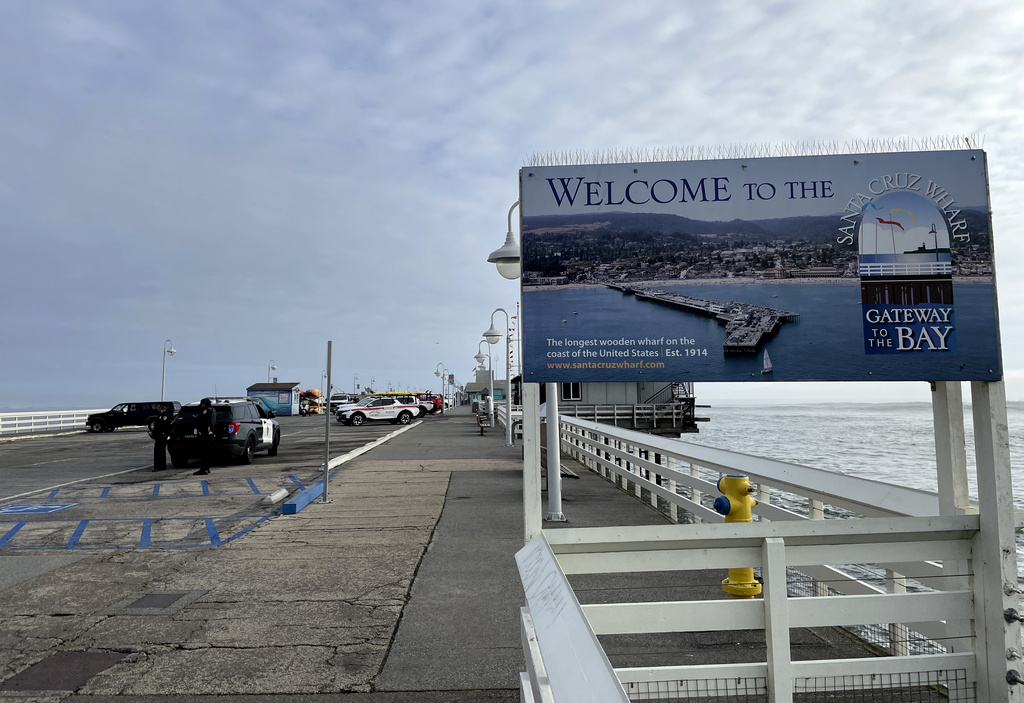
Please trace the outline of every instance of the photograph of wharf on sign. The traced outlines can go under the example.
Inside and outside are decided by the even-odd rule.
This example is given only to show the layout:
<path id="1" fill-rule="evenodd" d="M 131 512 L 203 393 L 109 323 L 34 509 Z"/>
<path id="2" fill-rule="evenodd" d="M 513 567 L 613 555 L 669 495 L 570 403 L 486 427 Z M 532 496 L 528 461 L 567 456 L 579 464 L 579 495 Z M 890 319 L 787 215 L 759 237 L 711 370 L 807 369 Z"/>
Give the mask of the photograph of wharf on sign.
<path id="1" fill-rule="evenodd" d="M 667 292 L 662 290 L 613 284 L 606 284 L 611 288 L 633 295 L 637 298 L 678 308 L 716 319 L 719 323 L 725 325 L 726 338 L 722 345 L 724 353 L 756 353 L 764 342 L 771 338 L 785 322 L 796 321 L 799 317 L 798 313 L 734 301 L 720 302 Z"/>

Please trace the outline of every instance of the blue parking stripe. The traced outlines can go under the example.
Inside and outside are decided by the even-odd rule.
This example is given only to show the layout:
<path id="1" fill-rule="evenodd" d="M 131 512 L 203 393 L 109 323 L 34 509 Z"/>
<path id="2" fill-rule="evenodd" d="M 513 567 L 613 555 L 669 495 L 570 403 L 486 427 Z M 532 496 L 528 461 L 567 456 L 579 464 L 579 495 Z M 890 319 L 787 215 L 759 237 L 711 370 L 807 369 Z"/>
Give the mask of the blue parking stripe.
<path id="1" fill-rule="evenodd" d="M 0 539 L 0 548 L 5 544 L 11 539 L 26 525 L 28 521 L 20 521 L 1 538 Z"/>
<path id="2" fill-rule="evenodd" d="M 259 495 L 260 493 L 256 485 L 251 477 L 247 477 L 246 480 L 251 488 L 253 493 Z"/>
<path id="3" fill-rule="evenodd" d="M 11 529 L 0 538 L 0 547 L 5 552 L 39 552 L 59 550 L 87 549 L 101 551 L 143 548 L 176 549 L 216 546 L 221 546 L 240 538 L 272 517 L 268 514 L 260 515 L 238 515 L 202 518 L 207 528 L 209 542 L 179 543 L 162 543 L 155 546 L 152 541 L 152 524 L 159 520 L 195 520 L 195 517 L 161 518 L 99 518 L 79 521 L 74 533 L 66 545 L 62 546 L 5 547 L 29 521 L 23 520 L 17 521 Z M 143 523 L 139 542 L 134 544 L 100 545 L 81 547 L 79 543 L 88 523 L 97 521 L 102 522 L 112 522 Z M 214 521 L 220 519 L 236 520 L 240 518 L 254 520 L 253 523 L 224 538 L 220 536 Z M 33 522 L 61 523 L 66 521 L 53 520 Z M 0 520 L 0 523 L 11 523 L 15 521 Z"/>
<path id="4" fill-rule="evenodd" d="M 139 548 L 148 548 L 151 544 L 151 532 L 153 520 L 152 518 L 147 518 L 143 520 L 142 531 L 139 544 Z"/>
<path id="5" fill-rule="evenodd" d="M 51 499 L 56 497 L 59 492 L 59 489 L 54 489 L 47 497 Z"/>
<path id="6" fill-rule="evenodd" d="M 111 490 L 111 486 L 108 486 L 103 488 L 99 497 L 103 498 L 107 497 Z"/>
<path id="7" fill-rule="evenodd" d="M 201 485 L 202 493 L 203 496 L 209 496 L 210 494 L 208 482 L 205 479 L 200 481 Z"/>
<path id="8" fill-rule="evenodd" d="M 212 518 L 205 518 L 206 527 L 210 540 L 211 546 L 220 546 L 222 543 Z"/>
<path id="9" fill-rule="evenodd" d="M 304 484 L 293 474 L 288 474 L 287 477 L 297 486 L 301 489 L 305 489 Z"/>
<path id="10" fill-rule="evenodd" d="M 155 483 L 153 487 L 152 496 L 153 497 L 158 497 L 159 495 L 160 488 L 162 484 L 159 483 Z"/>
<path id="11" fill-rule="evenodd" d="M 65 549 L 74 549 L 78 544 L 88 524 L 89 520 L 81 520 L 78 526 L 65 546 Z"/>

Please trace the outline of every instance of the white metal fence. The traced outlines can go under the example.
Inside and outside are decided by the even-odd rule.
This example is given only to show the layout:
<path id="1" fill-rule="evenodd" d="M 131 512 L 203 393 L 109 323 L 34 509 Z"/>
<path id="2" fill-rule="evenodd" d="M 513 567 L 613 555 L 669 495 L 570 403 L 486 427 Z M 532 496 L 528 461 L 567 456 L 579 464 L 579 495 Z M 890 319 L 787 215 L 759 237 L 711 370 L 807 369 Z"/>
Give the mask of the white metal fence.
<path id="1" fill-rule="evenodd" d="M 953 700 L 1006 700 L 977 669 L 987 647 L 994 652 L 1005 633 L 999 628 L 1002 612 L 985 614 L 979 517 L 969 505 L 942 517 L 939 496 L 931 493 L 656 436 L 561 415 L 561 451 L 684 525 L 542 530 L 565 574 L 721 569 L 758 568 L 765 592 L 761 599 L 582 606 L 595 635 L 752 629 L 765 629 L 769 657 L 762 663 L 617 669 L 617 675 L 632 700 L 733 695 L 740 684 L 758 700 L 793 700 L 792 695 L 814 691 L 922 687 L 941 690 Z M 790 661 L 789 627 L 842 626 L 862 634 L 893 656 L 850 660 Z M 755 523 L 727 523 L 712 507 L 720 476 L 743 473 L 756 488 Z"/>
<path id="2" fill-rule="evenodd" d="M 50 411 L 0 413 L 0 436 L 16 434 L 22 434 L 74 429 L 85 429 L 85 423 L 89 414 L 104 412 L 110 408 L 99 409 Z"/>

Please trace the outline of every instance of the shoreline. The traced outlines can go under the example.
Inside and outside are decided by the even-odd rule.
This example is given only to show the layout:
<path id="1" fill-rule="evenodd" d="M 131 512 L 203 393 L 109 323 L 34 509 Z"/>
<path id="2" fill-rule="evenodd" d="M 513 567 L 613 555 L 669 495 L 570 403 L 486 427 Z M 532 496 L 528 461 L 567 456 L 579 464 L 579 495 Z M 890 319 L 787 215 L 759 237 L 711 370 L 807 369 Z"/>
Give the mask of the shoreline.
<path id="1" fill-rule="evenodd" d="M 625 285 L 636 288 L 652 288 L 660 286 L 709 285 L 856 285 L 862 282 L 860 278 L 800 278 L 778 279 L 757 279 L 743 278 L 671 279 L 665 279 L 634 281 L 619 283 L 614 282 L 602 283 L 577 283 L 546 285 L 531 285 L 521 287 L 524 293 L 552 290 L 606 288 L 616 285 Z M 953 283 L 959 285 L 984 283 L 993 284 L 992 276 L 967 277 L 954 275 Z"/>

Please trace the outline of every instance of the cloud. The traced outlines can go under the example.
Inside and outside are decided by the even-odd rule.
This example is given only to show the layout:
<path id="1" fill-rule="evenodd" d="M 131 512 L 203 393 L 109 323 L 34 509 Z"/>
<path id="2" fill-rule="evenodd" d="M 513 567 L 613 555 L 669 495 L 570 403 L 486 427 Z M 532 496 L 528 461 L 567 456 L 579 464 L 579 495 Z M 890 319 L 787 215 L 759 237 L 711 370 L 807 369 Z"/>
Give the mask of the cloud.
<path id="1" fill-rule="evenodd" d="M 876 1 L 841 7 L 824 3 L 670 3 L 653 0 L 599 6 L 579 0 L 540 2 L 401 2 L 135 3 L 112 0 L 36 3 L 25 0 L 0 4 L 0 236 L 6 241 L 0 276 L 18 299 L 0 314 L 5 335 L 0 364 L 17 375 L 0 396 L 0 407 L 33 407 L 42 389 L 75 405 L 100 405 L 152 395 L 160 372 L 159 346 L 169 336 L 180 350 L 168 372 L 168 387 L 185 401 L 218 387 L 236 393 L 265 376 L 266 359 L 275 358 L 281 376 L 318 386 L 326 339 L 334 338 L 338 377 L 373 375 L 411 386 L 430 386 L 437 361 L 468 375 L 477 341 L 494 307 L 514 308 L 518 288 L 498 277 L 484 258 L 504 241 L 507 209 L 518 198 L 517 169 L 538 152 L 983 133 L 989 155 L 1006 367 L 1024 370 L 1019 318 L 1022 200 L 1020 49 L 1024 12 L 1010 2 L 932 7 Z"/>

